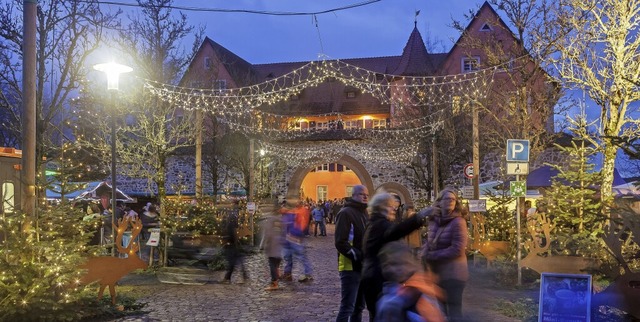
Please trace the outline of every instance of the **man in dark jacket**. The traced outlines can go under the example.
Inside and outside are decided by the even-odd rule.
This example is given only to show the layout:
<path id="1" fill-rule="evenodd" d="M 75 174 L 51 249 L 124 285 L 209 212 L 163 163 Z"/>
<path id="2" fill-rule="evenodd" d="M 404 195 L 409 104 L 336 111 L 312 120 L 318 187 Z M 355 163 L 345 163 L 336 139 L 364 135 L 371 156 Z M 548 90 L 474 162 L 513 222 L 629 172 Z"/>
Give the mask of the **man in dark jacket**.
<path id="1" fill-rule="evenodd" d="M 341 283 L 341 302 L 336 322 L 346 321 L 359 322 L 362 320 L 362 312 L 365 306 L 363 293 L 359 287 L 362 267 L 363 252 L 362 251 L 363 237 L 368 216 L 366 210 L 368 199 L 368 189 L 362 185 L 358 185 L 353 188 L 352 197 L 346 201 L 345 205 L 337 214 L 335 225 L 335 245 L 338 252 L 338 267 Z"/>

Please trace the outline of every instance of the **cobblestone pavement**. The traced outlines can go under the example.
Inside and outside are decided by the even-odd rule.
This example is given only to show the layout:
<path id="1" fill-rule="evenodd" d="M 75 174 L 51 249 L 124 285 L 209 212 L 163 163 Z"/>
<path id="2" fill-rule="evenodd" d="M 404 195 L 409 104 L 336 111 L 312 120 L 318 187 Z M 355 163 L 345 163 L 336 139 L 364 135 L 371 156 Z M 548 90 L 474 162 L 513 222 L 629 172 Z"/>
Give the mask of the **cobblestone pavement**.
<path id="1" fill-rule="evenodd" d="M 294 282 L 281 282 L 281 289 L 276 291 L 264 291 L 269 279 L 267 259 L 263 253 L 252 255 L 246 259 L 250 280 L 241 285 L 241 273 L 235 271 L 231 284 L 219 284 L 224 272 L 213 272 L 213 281 L 204 285 L 190 285 L 162 284 L 153 277 L 142 279 L 125 277 L 120 284 L 133 285 L 145 295 L 138 301 L 146 303 L 144 315 L 124 318 L 115 321 L 305 321 L 335 321 L 340 301 L 340 283 L 337 268 L 337 257 L 333 242 L 334 225 L 327 225 L 328 237 L 307 237 L 307 252 L 314 270 L 312 283 L 300 283 L 295 280 L 302 274 L 302 266 L 294 262 Z M 502 322 L 519 321 L 501 315 L 492 309 L 502 295 L 488 288 L 476 286 L 472 279 L 465 291 L 464 312 L 469 321 L 489 321 Z M 368 321 L 368 315 L 365 309 L 363 321 Z"/>

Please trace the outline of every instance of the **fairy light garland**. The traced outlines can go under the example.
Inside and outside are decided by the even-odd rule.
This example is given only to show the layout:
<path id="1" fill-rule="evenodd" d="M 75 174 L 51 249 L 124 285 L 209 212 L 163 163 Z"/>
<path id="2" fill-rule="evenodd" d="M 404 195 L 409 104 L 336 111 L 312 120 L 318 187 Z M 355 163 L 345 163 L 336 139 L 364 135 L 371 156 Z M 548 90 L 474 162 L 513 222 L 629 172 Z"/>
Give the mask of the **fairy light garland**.
<path id="1" fill-rule="evenodd" d="M 494 67 L 463 74 L 438 76 L 402 76 L 375 72 L 338 60 L 312 61 L 299 68 L 261 83 L 243 87 L 222 90 L 181 87 L 145 79 L 145 89 L 162 100 L 187 111 L 200 111 L 214 115 L 218 121 L 226 125 L 233 131 L 238 131 L 261 140 L 268 153 L 283 160 L 291 166 L 303 166 L 336 161 L 345 154 L 356 156 L 363 160 L 392 165 L 407 164 L 416 156 L 420 139 L 434 135 L 442 126 L 445 112 L 451 111 L 454 103 L 469 102 L 482 99 L 489 91 L 496 68 Z M 299 94 L 306 88 L 315 87 L 333 79 L 376 98 L 380 103 L 390 105 L 392 112 L 387 126 L 374 128 L 313 128 L 307 129 L 291 128 L 291 124 L 297 120 L 313 118 L 329 119 L 333 122 L 351 121 L 358 116 L 335 112 L 315 114 L 274 112 L 276 106 Z M 331 138 L 333 132 L 342 140 Z M 358 140 L 343 140 L 351 137 Z"/>

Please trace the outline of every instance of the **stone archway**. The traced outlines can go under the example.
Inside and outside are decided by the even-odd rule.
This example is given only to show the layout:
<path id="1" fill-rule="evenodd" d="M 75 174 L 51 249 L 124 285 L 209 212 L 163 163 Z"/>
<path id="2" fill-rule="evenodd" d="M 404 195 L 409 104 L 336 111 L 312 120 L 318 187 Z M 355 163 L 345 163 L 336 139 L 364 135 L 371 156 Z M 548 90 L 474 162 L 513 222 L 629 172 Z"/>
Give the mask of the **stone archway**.
<path id="1" fill-rule="evenodd" d="M 411 198 L 411 193 L 406 187 L 401 184 L 394 182 L 387 182 L 377 187 L 376 192 L 383 190 L 390 193 L 394 193 L 398 194 L 401 198 L 401 203 L 408 207 L 414 207 L 413 201 Z"/>
<path id="2" fill-rule="evenodd" d="M 352 157 L 344 154 L 336 163 L 342 164 L 348 167 L 356 174 L 362 185 L 366 186 L 370 193 L 374 191 L 374 187 L 372 179 L 368 172 L 361 163 Z M 298 196 L 299 189 L 305 177 L 315 166 L 304 167 L 297 168 L 291 176 L 288 183 L 286 196 L 289 197 Z"/>

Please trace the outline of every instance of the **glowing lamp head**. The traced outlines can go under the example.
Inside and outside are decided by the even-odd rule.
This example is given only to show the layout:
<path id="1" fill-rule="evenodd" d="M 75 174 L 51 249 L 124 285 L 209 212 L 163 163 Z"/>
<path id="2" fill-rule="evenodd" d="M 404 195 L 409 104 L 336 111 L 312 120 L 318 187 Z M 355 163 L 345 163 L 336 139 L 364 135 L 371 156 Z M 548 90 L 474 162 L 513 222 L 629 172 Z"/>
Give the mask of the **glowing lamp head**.
<path id="1" fill-rule="evenodd" d="M 108 63 L 104 63 L 95 65 L 92 67 L 96 70 L 103 72 L 107 75 L 107 90 L 118 90 L 119 84 L 119 75 L 125 73 L 131 72 L 133 70 L 131 67 L 113 62 Z"/>

